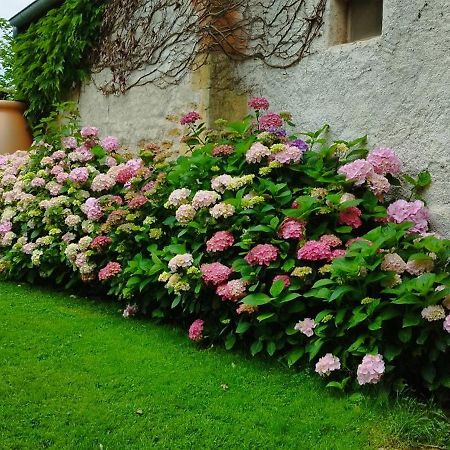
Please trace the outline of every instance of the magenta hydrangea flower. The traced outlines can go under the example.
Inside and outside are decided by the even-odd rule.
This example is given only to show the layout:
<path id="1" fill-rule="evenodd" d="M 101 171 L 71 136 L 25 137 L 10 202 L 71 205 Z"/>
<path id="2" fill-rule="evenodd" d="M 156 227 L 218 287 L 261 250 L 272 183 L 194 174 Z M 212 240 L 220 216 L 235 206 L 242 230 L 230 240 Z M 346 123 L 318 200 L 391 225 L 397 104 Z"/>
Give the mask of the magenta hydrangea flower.
<path id="1" fill-rule="evenodd" d="M 218 262 L 215 262 L 210 264 L 202 264 L 200 268 L 204 282 L 208 284 L 212 284 L 216 286 L 227 282 L 232 272 L 232 269 Z"/>
<path id="2" fill-rule="evenodd" d="M 235 240 L 231 232 L 225 231 L 219 231 L 214 234 L 206 243 L 208 253 L 209 252 L 221 252 L 226 250 L 233 245 Z"/>
<path id="3" fill-rule="evenodd" d="M 112 239 L 110 237 L 106 236 L 96 236 L 92 241 L 90 245 L 90 248 L 94 250 L 100 250 L 108 246 L 112 243 Z"/>
<path id="4" fill-rule="evenodd" d="M 283 119 L 282 118 L 279 114 L 273 113 L 267 113 L 259 119 L 259 129 L 265 131 L 272 128 L 278 128 L 282 127 L 283 123 Z"/>
<path id="5" fill-rule="evenodd" d="M 83 127 L 81 130 L 81 136 L 86 139 L 87 138 L 95 138 L 98 136 L 98 132 L 99 132 L 98 128 L 90 126 L 86 126 L 88 127 Z"/>
<path id="6" fill-rule="evenodd" d="M 294 329 L 299 331 L 304 334 L 308 337 L 312 337 L 314 334 L 314 329 L 317 325 L 315 321 L 313 319 L 309 318 L 305 318 L 304 320 L 298 322 L 294 327 Z"/>
<path id="7" fill-rule="evenodd" d="M 268 110 L 270 105 L 268 100 L 264 97 L 254 97 L 248 101 L 248 105 L 251 109 L 258 110 Z"/>
<path id="8" fill-rule="evenodd" d="M 284 285 L 285 288 L 288 288 L 290 285 L 290 277 L 287 275 L 282 274 L 280 275 L 276 275 L 273 279 L 273 283 L 275 283 L 277 281 L 282 281 Z"/>
<path id="9" fill-rule="evenodd" d="M 357 185 L 362 185 L 374 172 L 373 166 L 367 161 L 362 159 L 358 159 L 354 161 L 343 166 L 338 169 L 338 173 L 345 176 L 347 180 L 353 182 Z"/>
<path id="10" fill-rule="evenodd" d="M 106 151 L 111 152 L 115 151 L 119 149 L 120 145 L 118 138 L 113 136 L 107 136 L 101 141 L 101 145 Z"/>
<path id="11" fill-rule="evenodd" d="M 180 122 L 181 125 L 186 125 L 194 123 L 198 120 L 202 119 L 201 118 L 200 114 L 197 112 L 193 111 L 187 113 L 181 117 Z"/>
<path id="12" fill-rule="evenodd" d="M 119 183 L 124 185 L 128 183 L 135 176 L 135 172 L 132 168 L 128 167 L 123 167 L 125 168 L 120 169 L 116 176 L 116 181 Z"/>
<path id="13" fill-rule="evenodd" d="M 330 260 L 332 257 L 332 253 L 331 249 L 329 245 L 323 242 L 312 240 L 305 243 L 298 251 L 297 258 L 300 259 L 312 261 L 325 260 Z"/>
<path id="14" fill-rule="evenodd" d="M 319 240 L 321 242 L 327 245 L 331 248 L 334 248 L 339 246 L 342 245 L 342 242 L 340 238 L 332 234 L 327 234 L 329 235 L 322 235 Z"/>
<path id="15" fill-rule="evenodd" d="M 87 168 L 83 167 L 79 167 L 81 168 L 76 168 L 72 170 L 69 174 L 69 179 L 73 182 L 79 184 L 81 184 L 87 181 L 89 176 L 89 172 Z"/>
<path id="16" fill-rule="evenodd" d="M 362 225 L 362 221 L 360 218 L 362 213 L 360 209 L 356 206 L 352 206 L 345 209 L 341 211 L 338 217 L 338 222 L 341 224 L 350 226 L 355 229 L 360 227 Z"/>
<path id="17" fill-rule="evenodd" d="M 278 236 L 284 239 L 303 239 L 306 227 L 303 221 L 292 218 L 286 218 L 281 224 L 278 230 Z"/>
<path id="18" fill-rule="evenodd" d="M 341 368 L 341 366 L 339 358 L 330 353 L 328 353 L 319 359 L 315 366 L 315 371 L 321 376 L 328 376 L 332 372 Z"/>
<path id="19" fill-rule="evenodd" d="M 393 150 L 389 148 L 377 148 L 372 151 L 368 154 L 367 160 L 373 167 L 374 171 L 378 174 L 383 175 L 389 174 L 393 175 L 398 174 L 401 170 L 401 162 Z"/>
<path id="20" fill-rule="evenodd" d="M 253 265 L 264 265 L 268 266 L 277 259 L 279 252 L 278 248 L 271 244 L 259 244 L 252 248 L 244 258 L 248 264 Z"/>
<path id="21" fill-rule="evenodd" d="M 100 281 L 105 281 L 115 277 L 116 275 L 120 273 L 122 269 L 120 263 L 116 262 L 109 262 L 106 266 L 99 271 L 98 277 Z"/>
<path id="22" fill-rule="evenodd" d="M 239 279 L 237 280 L 231 280 L 226 283 L 221 285 L 217 287 L 216 291 L 217 295 L 219 295 L 223 301 L 229 301 L 236 302 L 242 298 L 246 295 L 246 285 L 245 280 Z"/>
<path id="23" fill-rule="evenodd" d="M 385 370 L 385 364 L 382 355 L 379 354 L 375 355 L 365 355 L 361 363 L 357 369 L 357 380 L 360 385 L 369 384 L 375 384 L 380 381 Z"/>
<path id="24" fill-rule="evenodd" d="M 201 341 L 203 338 L 204 325 L 204 321 L 199 319 L 196 319 L 191 325 L 188 332 L 189 339 L 195 342 Z"/>
<path id="25" fill-rule="evenodd" d="M 409 222 L 413 222 L 414 226 L 409 231 L 422 234 L 428 231 L 428 224 L 429 214 L 423 202 L 419 200 L 408 202 L 402 199 L 396 201 L 390 205 L 387 210 L 389 219 L 397 223 Z"/>

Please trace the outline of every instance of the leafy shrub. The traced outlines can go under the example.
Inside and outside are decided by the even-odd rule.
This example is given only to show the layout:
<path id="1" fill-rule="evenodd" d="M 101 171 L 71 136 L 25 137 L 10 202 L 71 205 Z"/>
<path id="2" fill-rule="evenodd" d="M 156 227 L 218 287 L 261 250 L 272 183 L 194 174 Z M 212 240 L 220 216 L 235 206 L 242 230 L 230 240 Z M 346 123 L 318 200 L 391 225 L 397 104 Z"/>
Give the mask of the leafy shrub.
<path id="1" fill-rule="evenodd" d="M 327 126 L 313 133 L 294 134 L 290 114 L 265 113 L 269 103 L 264 98 L 250 101 L 256 112 L 237 123 L 218 122 L 216 130 L 206 130 L 197 113 L 189 113 L 181 119 L 187 130 L 185 141 L 191 152 L 169 163 L 157 145 L 149 144 L 135 157 L 120 152 L 116 138 L 98 139 L 98 130 L 90 126 L 78 131 L 73 121 L 66 122 L 60 130 L 47 120 L 41 137 L 28 154 L 18 153 L 0 160 L 2 218 L 0 225 L 3 252 L 0 268 L 5 277 L 33 280 L 40 276 L 70 286 L 81 282 L 103 287 L 108 293 L 128 302 L 123 316 L 130 317 L 140 311 L 154 318 L 176 319 L 189 327 L 189 337 L 196 342 L 223 342 L 228 350 L 238 345 L 249 347 L 253 356 L 262 352 L 281 358 L 291 365 L 310 361 L 321 376 L 328 378 L 329 386 L 343 389 L 352 379 L 360 385 L 377 383 L 381 380 L 401 386 L 404 382 L 446 393 L 450 384 L 448 366 L 450 287 L 448 268 L 450 241 L 428 232 L 428 213 L 422 201 L 394 200 L 389 194 L 390 186 L 412 183 L 414 195 L 429 184 L 429 174 L 423 173 L 416 179 L 400 174 L 400 161 L 391 149 L 366 150 L 366 138 L 328 143 L 325 137 Z"/>

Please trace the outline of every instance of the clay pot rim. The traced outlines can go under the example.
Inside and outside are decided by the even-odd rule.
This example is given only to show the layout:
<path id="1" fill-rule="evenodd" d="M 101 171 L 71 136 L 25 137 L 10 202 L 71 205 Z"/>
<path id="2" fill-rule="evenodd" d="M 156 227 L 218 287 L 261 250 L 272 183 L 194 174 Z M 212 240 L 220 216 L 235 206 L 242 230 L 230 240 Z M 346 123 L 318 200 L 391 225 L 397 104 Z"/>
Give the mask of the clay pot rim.
<path id="1" fill-rule="evenodd" d="M 26 108 L 26 104 L 22 102 L 10 100 L 0 100 L 0 109 L 4 109 L 2 110 L 9 109 L 17 110 L 23 112 L 24 112 Z"/>

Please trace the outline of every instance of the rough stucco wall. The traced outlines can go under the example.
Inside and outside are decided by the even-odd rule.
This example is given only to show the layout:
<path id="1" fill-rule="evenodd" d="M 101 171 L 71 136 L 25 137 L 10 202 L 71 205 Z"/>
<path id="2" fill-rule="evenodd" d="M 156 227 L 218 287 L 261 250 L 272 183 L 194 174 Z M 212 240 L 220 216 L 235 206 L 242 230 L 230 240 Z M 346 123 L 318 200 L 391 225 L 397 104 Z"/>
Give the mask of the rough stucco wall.
<path id="1" fill-rule="evenodd" d="M 450 6 L 449 0 L 384 0 L 383 35 L 366 41 L 328 47 L 331 41 L 332 13 L 333 0 L 328 1 L 323 35 L 317 42 L 315 53 L 302 61 L 299 65 L 286 71 L 272 70 L 255 63 L 246 63 L 240 67 L 239 74 L 253 94 L 263 94 L 270 99 L 275 110 L 288 110 L 292 112 L 303 129 L 316 129 L 326 122 L 331 125 L 331 136 L 346 139 L 368 134 L 370 146 L 391 146 L 398 152 L 407 169 L 414 173 L 426 168 L 433 174 L 433 184 L 427 194 L 434 228 L 450 236 L 450 181 L 448 171 L 450 167 Z"/>

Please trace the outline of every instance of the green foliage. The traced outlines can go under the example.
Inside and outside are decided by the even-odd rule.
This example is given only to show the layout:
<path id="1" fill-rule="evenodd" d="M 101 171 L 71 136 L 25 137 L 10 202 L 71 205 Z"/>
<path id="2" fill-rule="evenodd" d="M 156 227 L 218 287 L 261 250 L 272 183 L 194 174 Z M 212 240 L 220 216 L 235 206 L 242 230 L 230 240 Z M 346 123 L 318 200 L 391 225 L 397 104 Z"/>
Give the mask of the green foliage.
<path id="1" fill-rule="evenodd" d="M 98 39 L 103 15 L 103 0 L 67 0 L 59 7 L 51 10 L 42 18 L 16 37 L 12 44 L 15 55 L 12 73 L 17 90 L 17 97 L 27 102 L 29 106 L 27 115 L 32 124 L 36 125 L 40 119 L 51 113 L 54 103 L 59 103 L 69 91 L 88 76 L 90 52 Z"/>
<path id="2" fill-rule="evenodd" d="M 14 59 L 14 53 L 12 49 L 12 30 L 8 21 L 0 17 L 0 100 L 12 99 L 14 96 L 14 88 L 12 67 Z"/>
<path id="3" fill-rule="evenodd" d="M 445 448 L 449 435 L 449 425 L 443 413 L 434 405 L 421 405 L 411 400 L 391 401 L 379 390 L 370 395 L 348 395 L 327 391 L 317 378 L 303 371 L 290 370 L 261 359 L 249 359 L 238 353 L 227 353 L 219 348 L 199 352 L 186 338 L 184 330 L 140 320 L 126 321 L 118 314 L 116 304 L 30 286 L 0 283 L 0 307 L 2 314 L 0 345 L 3 362 L 0 367 L 0 394 L 3 401 L 0 410 L 2 448 L 32 449 L 39 448 L 80 449 L 96 448 L 115 449 L 189 449 L 193 448 L 335 450 L 382 448 L 413 448 L 429 444 Z"/>

